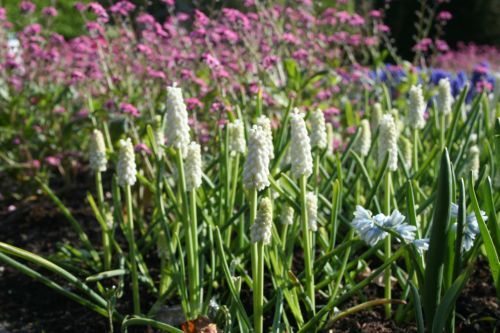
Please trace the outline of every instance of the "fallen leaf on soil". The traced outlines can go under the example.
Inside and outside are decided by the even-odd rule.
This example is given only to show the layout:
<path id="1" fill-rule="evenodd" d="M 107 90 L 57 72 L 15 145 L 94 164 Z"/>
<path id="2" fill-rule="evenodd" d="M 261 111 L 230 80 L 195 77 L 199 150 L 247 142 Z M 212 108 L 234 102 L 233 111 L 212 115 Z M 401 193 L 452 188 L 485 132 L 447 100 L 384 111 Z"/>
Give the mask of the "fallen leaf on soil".
<path id="1" fill-rule="evenodd" d="M 216 324 L 212 322 L 208 317 L 200 316 L 194 320 L 187 321 L 181 325 L 182 330 L 186 333 L 222 333 L 222 331 L 217 328 Z"/>

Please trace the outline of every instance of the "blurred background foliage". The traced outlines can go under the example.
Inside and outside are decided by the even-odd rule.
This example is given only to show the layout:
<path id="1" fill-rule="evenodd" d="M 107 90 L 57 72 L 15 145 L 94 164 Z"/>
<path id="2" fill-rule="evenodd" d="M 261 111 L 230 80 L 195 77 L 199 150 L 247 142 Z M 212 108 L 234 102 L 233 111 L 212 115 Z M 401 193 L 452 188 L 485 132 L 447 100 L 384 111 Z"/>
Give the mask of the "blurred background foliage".
<path id="1" fill-rule="evenodd" d="M 453 18 L 446 27 L 444 38 L 453 49 L 459 42 L 494 45 L 500 47 L 500 0 L 452 0 L 439 6 L 440 10 L 446 10 L 452 13 Z M 416 11 L 421 7 L 422 1 L 431 4 L 440 0 L 349 0 L 348 10 L 361 12 L 376 8 L 387 8 L 385 22 L 390 28 L 397 48 L 402 57 L 408 59 L 413 56 L 412 46 L 416 43 L 412 37 L 416 30 L 415 23 L 417 22 Z M 76 2 L 88 3 L 88 0 L 77 1 L 73 0 L 32 0 L 37 6 L 37 14 L 42 16 L 41 11 L 43 7 L 50 6 L 56 7 L 59 13 L 58 17 L 50 19 L 54 30 L 67 38 L 75 37 L 85 32 L 83 19 L 80 14 L 74 7 Z M 244 11 L 243 0 L 176 0 L 176 11 L 189 11 L 197 7 L 208 14 L 216 12 L 220 7 L 233 7 Z M 16 24 L 16 30 L 27 24 L 27 18 L 20 13 L 19 5 L 22 0 L 0 0 L 0 5 L 7 8 L 9 19 Z M 149 13 L 156 17 L 159 21 L 163 21 L 167 14 L 164 3 L 160 0 L 131 0 L 137 7 L 147 8 Z M 321 1 L 315 1 L 315 5 L 325 8 L 335 4 L 337 0 L 325 0 Z M 99 0 L 106 8 L 117 1 L 112 0 Z M 279 2 L 293 2 L 286 0 L 280 0 Z M 49 19 L 43 17 L 41 21 Z"/>

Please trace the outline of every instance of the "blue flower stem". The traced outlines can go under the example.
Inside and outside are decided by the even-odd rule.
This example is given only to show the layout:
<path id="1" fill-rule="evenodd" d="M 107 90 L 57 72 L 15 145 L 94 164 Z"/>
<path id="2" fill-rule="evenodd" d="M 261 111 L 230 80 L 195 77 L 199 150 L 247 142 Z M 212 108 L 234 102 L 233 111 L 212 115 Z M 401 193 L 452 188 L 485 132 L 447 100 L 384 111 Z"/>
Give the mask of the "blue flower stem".
<path id="1" fill-rule="evenodd" d="M 390 216 L 391 186 L 391 171 L 387 170 L 385 177 L 384 190 L 384 213 L 388 216 Z M 384 273 L 384 298 L 391 300 L 391 267 L 392 266 L 388 265 Z M 387 234 L 386 238 L 384 240 L 384 255 L 386 262 L 391 256 L 391 235 Z M 392 311 L 391 307 L 391 303 L 387 303 L 385 306 L 385 314 L 388 320 L 391 316 Z"/>
<path id="2" fill-rule="evenodd" d="M 305 264 L 306 288 L 306 293 L 307 297 L 309 297 L 312 309 L 311 308 L 313 315 L 315 312 L 315 297 L 314 280 L 313 267 L 312 256 L 311 237 L 308 223 L 307 204 L 306 196 L 307 190 L 306 188 L 307 184 L 307 179 L 305 175 L 302 175 L 300 179 L 301 201 L 301 226 L 303 233 L 303 241 Z"/>

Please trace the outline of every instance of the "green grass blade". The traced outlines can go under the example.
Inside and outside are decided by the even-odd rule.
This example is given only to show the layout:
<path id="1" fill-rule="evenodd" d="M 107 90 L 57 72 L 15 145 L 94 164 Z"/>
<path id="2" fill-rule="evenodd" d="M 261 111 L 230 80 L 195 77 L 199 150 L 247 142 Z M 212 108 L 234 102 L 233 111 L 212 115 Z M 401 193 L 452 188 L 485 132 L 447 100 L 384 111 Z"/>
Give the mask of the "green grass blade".
<path id="1" fill-rule="evenodd" d="M 415 313 L 415 317 L 417 325 L 417 332 L 420 333 L 425 333 L 424 319 L 423 316 L 422 310 L 421 299 L 418 291 L 416 287 L 413 283 L 414 282 L 409 281 L 410 286 L 413 299 L 413 305 Z"/>

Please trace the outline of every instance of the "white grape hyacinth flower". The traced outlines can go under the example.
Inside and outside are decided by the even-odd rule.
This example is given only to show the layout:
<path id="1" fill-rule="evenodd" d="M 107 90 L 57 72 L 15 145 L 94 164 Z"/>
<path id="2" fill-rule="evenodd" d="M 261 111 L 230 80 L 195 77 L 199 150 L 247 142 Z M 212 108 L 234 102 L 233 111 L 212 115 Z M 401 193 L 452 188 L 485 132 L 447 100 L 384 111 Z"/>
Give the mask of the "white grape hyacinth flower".
<path id="1" fill-rule="evenodd" d="M 93 172 L 103 172 L 107 170 L 107 163 L 106 148 L 103 135 L 101 131 L 97 129 L 94 129 L 91 136 L 89 146 L 89 161 L 90 167 Z"/>
<path id="2" fill-rule="evenodd" d="M 371 111 L 371 118 L 370 116 L 371 127 L 372 131 L 376 131 L 378 128 L 383 115 L 382 107 L 380 103 L 375 103 L 372 108 Z"/>
<path id="3" fill-rule="evenodd" d="M 201 152 L 200 145 L 195 142 L 191 142 L 186 149 L 185 165 L 186 189 L 187 191 L 191 191 L 199 188 L 202 182 L 202 169 Z"/>
<path id="4" fill-rule="evenodd" d="M 450 114 L 452 111 L 453 96 L 452 96 L 450 83 L 448 78 L 441 78 L 438 84 L 438 88 L 437 105 L 438 111 L 446 115 Z"/>
<path id="5" fill-rule="evenodd" d="M 316 232 L 318 229 L 317 222 L 318 200 L 317 195 L 313 192 L 308 192 L 306 195 L 306 200 L 308 223 L 309 230 Z"/>
<path id="6" fill-rule="evenodd" d="M 249 130 L 248 141 L 248 153 L 244 164 L 243 177 L 243 182 L 246 189 L 251 189 L 262 190 L 270 185 L 269 178 L 269 167 L 270 161 L 266 136 L 262 127 L 255 125 Z"/>
<path id="7" fill-rule="evenodd" d="M 292 207 L 287 204 L 286 204 L 282 206 L 281 223 L 284 225 L 292 225 L 294 221 L 294 210 Z"/>
<path id="8" fill-rule="evenodd" d="M 311 134 L 310 138 L 312 147 L 317 147 L 320 149 L 325 149 L 327 146 L 327 134 L 325 120 L 323 112 L 319 108 L 311 113 Z"/>
<path id="9" fill-rule="evenodd" d="M 271 122 L 269 118 L 265 116 L 261 115 L 263 116 L 258 117 L 256 121 L 256 125 L 260 126 L 262 128 L 265 135 L 266 141 L 266 148 L 268 152 L 269 156 L 269 160 L 274 158 L 274 150 L 272 133 Z"/>
<path id="10" fill-rule="evenodd" d="M 167 125 L 166 131 L 167 137 L 167 142 L 168 146 L 178 149 L 184 154 L 187 146 L 189 144 L 190 140 L 187 109 L 182 96 L 182 89 L 174 85 L 167 88 L 167 115 L 166 119 Z"/>
<path id="11" fill-rule="evenodd" d="M 360 155 L 364 157 L 367 156 L 371 146 L 372 140 L 372 136 L 369 122 L 367 119 L 363 119 L 360 123 L 360 135 L 355 147 L 355 149 Z"/>
<path id="12" fill-rule="evenodd" d="M 117 168 L 118 184 L 123 187 L 128 186 L 133 186 L 136 181 L 136 167 L 134 150 L 130 137 L 125 140 L 120 140 L 119 145 L 119 154 Z"/>
<path id="13" fill-rule="evenodd" d="M 246 150 L 246 144 L 244 132 L 244 126 L 241 120 L 238 119 L 233 122 L 228 124 L 227 127 L 229 139 L 229 149 L 232 155 L 240 154 L 244 154 Z"/>
<path id="14" fill-rule="evenodd" d="M 425 120 L 424 115 L 426 107 L 423 95 L 422 88 L 419 84 L 415 86 L 412 86 L 409 92 L 409 105 L 408 124 L 411 128 L 418 129 L 422 129 L 425 125 Z"/>
<path id="15" fill-rule="evenodd" d="M 311 146 L 305 123 L 302 115 L 298 113 L 298 109 L 295 109 L 290 118 L 291 132 L 291 139 L 290 152 L 292 173 L 296 179 L 302 176 L 308 177 L 312 174 L 313 164 L 311 152 Z"/>
<path id="16" fill-rule="evenodd" d="M 378 159 L 380 164 L 382 164 L 385 158 L 386 154 L 389 154 L 388 167 L 389 171 L 393 171 L 397 170 L 398 155 L 397 138 L 397 132 L 393 116 L 387 114 L 383 116 L 380 125 L 380 139 L 378 147 Z"/>
<path id="17" fill-rule="evenodd" d="M 472 172 L 472 176 L 475 181 L 479 178 L 480 162 L 480 153 L 479 149 L 477 145 L 474 145 L 470 147 L 469 152 L 469 161 L 470 171 Z"/>
<path id="18" fill-rule="evenodd" d="M 258 211 L 257 210 L 257 215 L 253 224 L 250 228 L 250 234 L 251 242 L 254 243 L 262 242 L 265 245 L 270 243 L 272 234 L 272 204 L 270 199 L 266 197 L 261 200 Z"/>

